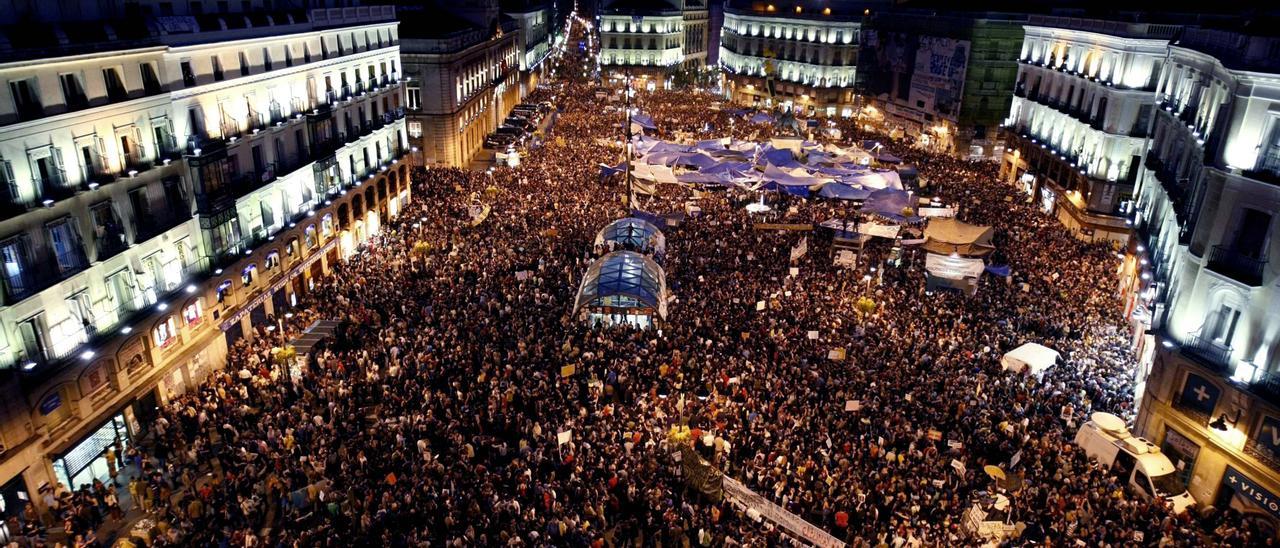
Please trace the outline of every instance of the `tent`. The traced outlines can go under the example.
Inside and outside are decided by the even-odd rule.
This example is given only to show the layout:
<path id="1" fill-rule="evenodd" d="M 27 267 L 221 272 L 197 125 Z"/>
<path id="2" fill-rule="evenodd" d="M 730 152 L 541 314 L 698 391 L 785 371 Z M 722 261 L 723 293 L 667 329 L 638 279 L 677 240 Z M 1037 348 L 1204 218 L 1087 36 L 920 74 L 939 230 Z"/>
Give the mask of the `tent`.
<path id="1" fill-rule="evenodd" d="M 1037 343 L 1026 343 L 1005 354 L 1001 360 L 1002 369 L 1016 373 L 1028 372 L 1037 378 L 1041 378 L 1044 372 L 1055 364 L 1060 357 L 1059 352 Z"/>
<path id="2" fill-rule="evenodd" d="M 774 118 L 770 115 L 763 112 L 759 112 L 749 118 L 749 122 L 753 124 L 771 124 L 774 122 Z"/>
<path id="3" fill-rule="evenodd" d="M 933 218 L 925 229 L 925 242 L 923 246 L 929 252 L 946 255 L 955 254 L 966 257 L 984 257 L 994 251 L 991 241 L 994 232 L 991 226 L 982 226 L 965 223 L 954 218 Z"/>
<path id="4" fill-rule="evenodd" d="M 904 211 L 911 206 L 910 193 L 900 190 L 885 188 L 872 192 L 863 205 L 863 211 L 877 215 L 896 222 L 916 222 L 920 218 L 908 214 L 904 215 Z"/>
<path id="5" fill-rule="evenodd" d="M 644 129 L 655 130 L 656 126 L 651 116 L 643 114 L 635 114 L 630 117 L 632 125 L 637 125 Z"/>
<path id="6" fill-rule="evenodd" d="M 850 200 L 865 200 L 871 193 L 871 191 L 858 187 L 842 183 L 834 182 L 823 185 L 817 194 L 823 197 Z"/>

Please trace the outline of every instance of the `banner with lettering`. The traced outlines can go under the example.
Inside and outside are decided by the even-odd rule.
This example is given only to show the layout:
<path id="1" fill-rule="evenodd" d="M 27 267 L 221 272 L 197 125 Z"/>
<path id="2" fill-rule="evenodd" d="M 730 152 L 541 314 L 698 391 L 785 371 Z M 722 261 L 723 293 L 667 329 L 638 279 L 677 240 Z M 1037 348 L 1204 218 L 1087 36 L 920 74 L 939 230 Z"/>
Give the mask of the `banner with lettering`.
<path id="1" fill-rule="evenodd" d="M 1212 415 L 1221 394 L 1221 389 L 1203 377 L 1193 373 L 1188 375 L 1179 401 L 1181 405 L 1208 415 Z"/>
<path id="2" fill-rule="evenodd" d="M 1274 517 L 1280 518 L 1280 499 L 1277 499 L 1276 495 L 1267 490 L 1232 467 L 1228 466 L 1223 476 L 1222 485 L 1229 487 L 1235 491 L 1236 495 L 1248 503 L 1265 511 Z"/>

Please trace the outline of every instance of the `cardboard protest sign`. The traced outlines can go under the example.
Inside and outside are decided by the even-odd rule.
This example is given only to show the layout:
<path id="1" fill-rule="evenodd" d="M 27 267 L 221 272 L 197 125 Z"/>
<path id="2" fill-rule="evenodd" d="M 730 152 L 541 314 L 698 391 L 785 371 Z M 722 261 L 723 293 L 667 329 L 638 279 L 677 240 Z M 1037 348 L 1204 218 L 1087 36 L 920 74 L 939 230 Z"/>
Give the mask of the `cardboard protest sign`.
<path id="1" fill-rule="evenodd" d="M 576 370 L 576 365 L 571 364 L 563 366 L 562 367 L 560 372 L 562 377 L 569 377 L 575 374 Z"/>

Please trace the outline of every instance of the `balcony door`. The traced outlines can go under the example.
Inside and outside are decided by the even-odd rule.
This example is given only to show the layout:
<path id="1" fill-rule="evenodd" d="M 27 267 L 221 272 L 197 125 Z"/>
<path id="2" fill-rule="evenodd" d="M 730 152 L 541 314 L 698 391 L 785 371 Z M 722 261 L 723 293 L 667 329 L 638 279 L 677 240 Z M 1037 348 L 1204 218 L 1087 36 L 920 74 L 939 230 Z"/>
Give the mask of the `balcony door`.
<path id="1" fill-rule="evenodd" d="M 42 361 L 47 357 L 43 326 L 38 315 L 18 323 L 18 328 L 26 359 L 33 361 Z"/>
<path id="2" fill-rule="evenodd" d="M 1240 316 L 1240 310 L 1235 306 L 1223 303 L 1210 319 L 1210 333 L 1212 341 L 1217 344 L 1225 347 L 1229 347 Z"/>
<path id="3" fill-rule="evenodd" d="M 1265 246 L 1271 222 L 1271 215 L 1262 211 L 1250 208 L 1244 208 L 1241 214 L 1240 221 L 1232 242 L 1232 248 L 1240 254 L 1253 259 L 1264 259 L 1266 255 L 1266 250 Z"/>

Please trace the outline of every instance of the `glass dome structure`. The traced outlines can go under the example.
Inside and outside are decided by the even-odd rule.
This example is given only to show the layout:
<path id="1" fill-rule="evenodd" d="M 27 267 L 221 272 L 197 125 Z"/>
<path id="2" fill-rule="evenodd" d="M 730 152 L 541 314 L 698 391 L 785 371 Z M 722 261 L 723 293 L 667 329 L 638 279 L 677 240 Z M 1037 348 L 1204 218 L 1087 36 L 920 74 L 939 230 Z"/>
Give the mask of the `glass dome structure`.
<path id="1" fill-rule="evenodd" d="M 614 221 L 602 229 L 597 235 L 595 242 L 595 246 L 609 246 L 612 241 L 615 249 L 635 251 L 653 256 L 655 260 L 661 261 L 665 255 L 665 236 L 657 226 L 645 220 L 633 217 L 628 217 Z"/>
<path id="2" fill-rule="evenodd" d="M 583 313 L 593 322 L 603 322 L 609 324 L 629 323 L 641 327 L 649 327 L 655 314 L 662 319 L 666 319 L 666 304 L 668 296 L 664 271 L 653 259 L 634 251 L 617 251 L 601 257 L 587 269 L 575 300 L 574 313 Z"/>

